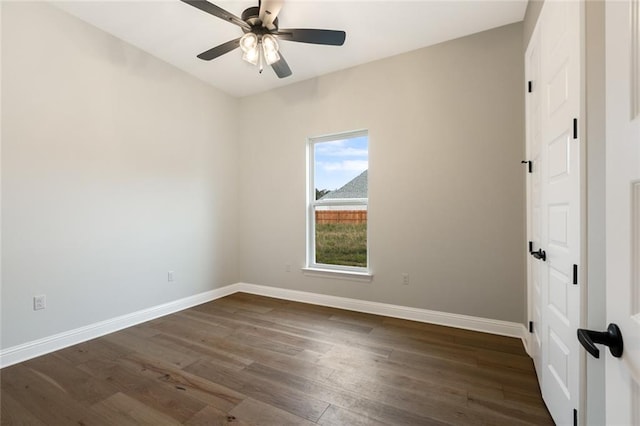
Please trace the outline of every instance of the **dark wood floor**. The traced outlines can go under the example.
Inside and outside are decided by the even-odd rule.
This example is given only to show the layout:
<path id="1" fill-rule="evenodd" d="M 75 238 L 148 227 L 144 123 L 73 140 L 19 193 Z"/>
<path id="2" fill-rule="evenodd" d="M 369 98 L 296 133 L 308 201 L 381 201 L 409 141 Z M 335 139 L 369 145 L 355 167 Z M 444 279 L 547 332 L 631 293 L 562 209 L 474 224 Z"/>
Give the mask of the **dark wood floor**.
<path id="1" fill-rule="evenodd" d="M 236 294 L 1 370 L 1 425 L 162 425 L 177 424 L 200 425 L 443 425 L 532 425 L 553 424 L 541 399 L 533 367 L 519 340 L 491 335 L 244 294 Z"/>

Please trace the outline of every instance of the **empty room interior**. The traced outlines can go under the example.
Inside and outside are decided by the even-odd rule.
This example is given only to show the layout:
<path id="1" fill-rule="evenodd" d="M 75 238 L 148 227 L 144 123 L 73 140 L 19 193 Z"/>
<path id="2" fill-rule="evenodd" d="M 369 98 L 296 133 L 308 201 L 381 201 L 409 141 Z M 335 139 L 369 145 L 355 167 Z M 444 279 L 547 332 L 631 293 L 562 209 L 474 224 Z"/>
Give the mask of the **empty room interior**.
<path id="1" fill-rule="evenodd" d="M 234 1 L 167 0 L 159 1 L 0 1 L 1 252 L 0 421 L 2 425 L 130 424 L 251 425 L 450 425 L 639 424 L 640 274 L 635 273 L 640 244 L 639 134 L 640 88 L 640 2 L 614 1 Z"/>

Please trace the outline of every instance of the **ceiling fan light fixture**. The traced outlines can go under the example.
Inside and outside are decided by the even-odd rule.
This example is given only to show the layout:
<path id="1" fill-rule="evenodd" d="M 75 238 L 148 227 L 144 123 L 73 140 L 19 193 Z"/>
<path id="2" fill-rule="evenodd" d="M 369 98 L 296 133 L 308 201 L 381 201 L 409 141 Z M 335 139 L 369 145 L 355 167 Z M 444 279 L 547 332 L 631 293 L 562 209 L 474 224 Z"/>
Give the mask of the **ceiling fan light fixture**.
<path id="1" fill-rule="evenodd" d="M 265 34 L 262 38 L 262 43 L 265 50 L 266 51 L 278 51 L 279 47 L 276 39 L 273 35 L 269 34 Z"/>
<path id="2" fill-rule="evenodd" d="M 260 52 L 258 48 L 256 46 L 256 48 L 245 51 L 242 56 L 242 59 L 254 65 L 257 65 L 259 60 Z"/>
<path id="3" fill-rule="evenodd" d="M 272 65 L 280 60 L 280 56 L 277 51 L 267 53 L 266 51 L 264 55 L 265 61 L 268 65 Z"/>
<path id="4" fill-rule="evenodd" d="M 244 53 L 248 53 L 249 51 L 256 50 L 258 45 L 258 36 L 252 32 L 248 32 L 242 36 L 239 43 L 241 48 Z"/>
<path id="5" fill-rule="evenodd" d="M 265 60 L 268 65 L 270 65 L 280 60 L 280 56 L 278 52 L 279 47 L 275 37 L 269 34 L 265 34 L 262 38 L 262 46 Z"/>

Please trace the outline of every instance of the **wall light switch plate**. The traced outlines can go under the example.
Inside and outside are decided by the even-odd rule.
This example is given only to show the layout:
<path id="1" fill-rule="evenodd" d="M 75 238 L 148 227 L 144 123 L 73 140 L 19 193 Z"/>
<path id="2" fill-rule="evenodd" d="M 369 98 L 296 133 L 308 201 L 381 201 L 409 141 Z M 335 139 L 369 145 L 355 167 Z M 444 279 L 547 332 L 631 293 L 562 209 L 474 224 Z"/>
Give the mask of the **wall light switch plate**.
<path id="1" fill-rule="evenodd" d="M 402 273 L 402 284 L 405 285 L 409 285 L 409 274 L 407 273 Z"/>
<path id="2" fill-rule="evenodd" d="M 168 271 L 167 277 L 169 282 L 173 282 L 175 277 L 174 276 L 174 271 Z"/>

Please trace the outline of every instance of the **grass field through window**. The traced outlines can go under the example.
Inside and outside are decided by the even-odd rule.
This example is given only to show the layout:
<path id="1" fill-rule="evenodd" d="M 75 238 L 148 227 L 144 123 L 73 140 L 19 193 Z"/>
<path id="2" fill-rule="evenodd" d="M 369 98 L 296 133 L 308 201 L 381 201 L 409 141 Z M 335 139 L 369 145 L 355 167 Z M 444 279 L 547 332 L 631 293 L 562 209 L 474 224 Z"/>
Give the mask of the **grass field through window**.
<path id="1" fill-rule="evenodd" d="M 367 267 L 367 223 L 361 223 L 355 224 L 349 223 L 330 223 L 326 224 L 316 224 L 316 263 L 334 265 L 363 267 Z"/>

